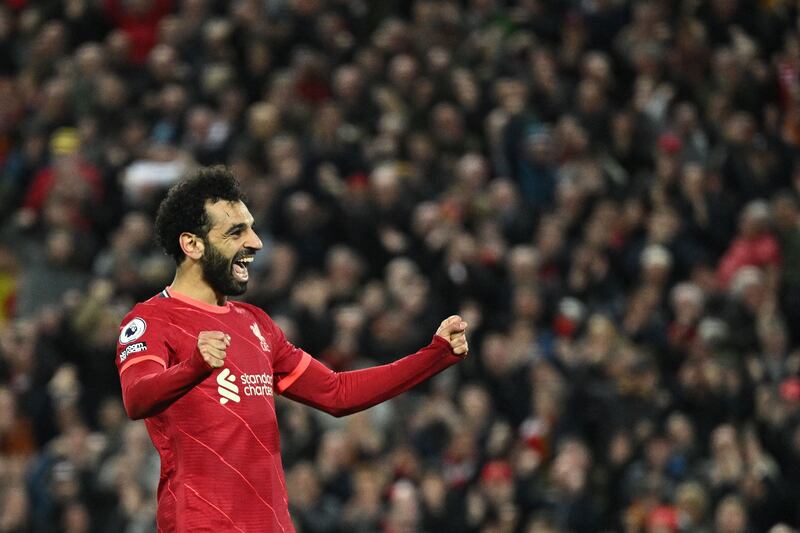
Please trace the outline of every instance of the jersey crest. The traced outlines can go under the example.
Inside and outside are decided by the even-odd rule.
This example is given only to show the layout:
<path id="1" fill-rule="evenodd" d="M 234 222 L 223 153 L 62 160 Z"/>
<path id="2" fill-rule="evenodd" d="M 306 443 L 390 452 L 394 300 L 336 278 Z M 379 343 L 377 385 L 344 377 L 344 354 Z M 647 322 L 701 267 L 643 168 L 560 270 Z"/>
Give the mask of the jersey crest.
<path id="1" fill-rule="evenodd" d="M 261 349 L 266 352 L 270 352 L 270 348 L 266 340 L 260 331 L 259 326 L 255 322 L 251 324 L 250 328 L 253 333 L 259 340 Z"/>

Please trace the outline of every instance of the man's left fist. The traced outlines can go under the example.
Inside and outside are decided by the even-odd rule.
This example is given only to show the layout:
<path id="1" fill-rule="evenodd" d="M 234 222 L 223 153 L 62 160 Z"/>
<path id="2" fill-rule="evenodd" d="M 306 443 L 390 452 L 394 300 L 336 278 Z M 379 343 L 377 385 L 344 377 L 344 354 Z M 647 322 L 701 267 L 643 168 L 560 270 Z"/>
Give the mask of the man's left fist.
<path id="1" fill-rule="evenodd" d="M 468 351 L 468 343 L 466 337 L 466 329 L 468 324 L 458 315 L 453 315 L 443 321 L 435 334 L 449 342 L 451 348 L 455 354 L 463 357 L 467 355 Z"/>

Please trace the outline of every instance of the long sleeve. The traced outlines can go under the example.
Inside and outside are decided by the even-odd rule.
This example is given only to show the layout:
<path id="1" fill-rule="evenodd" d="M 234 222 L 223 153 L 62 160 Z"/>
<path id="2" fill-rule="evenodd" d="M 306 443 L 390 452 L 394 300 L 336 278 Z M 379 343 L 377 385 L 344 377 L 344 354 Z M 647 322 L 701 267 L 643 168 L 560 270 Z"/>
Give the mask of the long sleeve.
<path id="1" fill-rule="evenodd" d="M 152 360 L 144 361 L 126 368 L 120 375 L 123 401 L 128 416 L 133 419 L 139 419 L 153 416 L 163 411 L 212 373 L 213 369 L 206 364 L 196 349 L 190 358 L 178 364 L 165 369 L 161 364 Z"/>
<path id="2" fill-rule="evenodd" d="M 312 358 L 305 371 L 282 393 L 287 397 L 327 412 L 335 416 L 342 416 L 363 410 L 396 396 L 408 390 L 461 360 L 461 358 L 453 353 L 448 342 L 442 338 L 435 335 L 433 340 L 427 347 L 390 364 L 346 372 L 334 372 Z"/>

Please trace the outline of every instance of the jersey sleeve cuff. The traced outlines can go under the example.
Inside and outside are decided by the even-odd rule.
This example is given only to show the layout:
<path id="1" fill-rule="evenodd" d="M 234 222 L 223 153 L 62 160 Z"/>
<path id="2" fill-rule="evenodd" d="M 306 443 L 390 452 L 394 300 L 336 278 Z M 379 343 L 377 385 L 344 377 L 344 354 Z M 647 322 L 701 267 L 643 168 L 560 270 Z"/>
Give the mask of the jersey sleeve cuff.
<path id="1" fill-rule="evenodd" d="M 447 340 L 442 337 L 438 335 L 434 335 L 430 346 L 442 351 L 443 355 L 447 355 L 448 354 L 460 358 L 453 350 L 450 344 Z"/>
<path id="2" fill-rule="evenodd" d="M 307 369 L 311 361 L 311 356 L 304 351 L 300 360 L 294 370 L 278 382 L 277 387 L 278 392 L 282 393 L 292 385 Z"/>
<path id="3" fill-rule="evenodd" d="M 456 354 L 453 350 L 452 347 L 448 341 L 438 335 L 434 335 L 432 343 L 428 346 L 438 351 L 444 363 L 448 366 L 458 363 L 464 360 L 465 356 Z"/>

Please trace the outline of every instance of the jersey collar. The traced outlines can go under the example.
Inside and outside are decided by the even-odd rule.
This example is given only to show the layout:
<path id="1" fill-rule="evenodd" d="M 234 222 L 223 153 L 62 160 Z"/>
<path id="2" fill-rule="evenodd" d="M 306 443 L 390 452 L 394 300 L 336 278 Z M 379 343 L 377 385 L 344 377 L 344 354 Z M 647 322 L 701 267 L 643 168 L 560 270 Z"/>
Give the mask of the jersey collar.
<path id="1" fill-rule="evenodd" d="M 231 308 L 231 304 L 228 300 L 224 306 L 212 305 L 198 300 L 177 292 L 173 291 L 171 286 L 164 289 L 160 294 L 165 297 L 175 299 L 194 307 L 198 308 L 211 313 L 222 314 L 229 312 Z"/>

